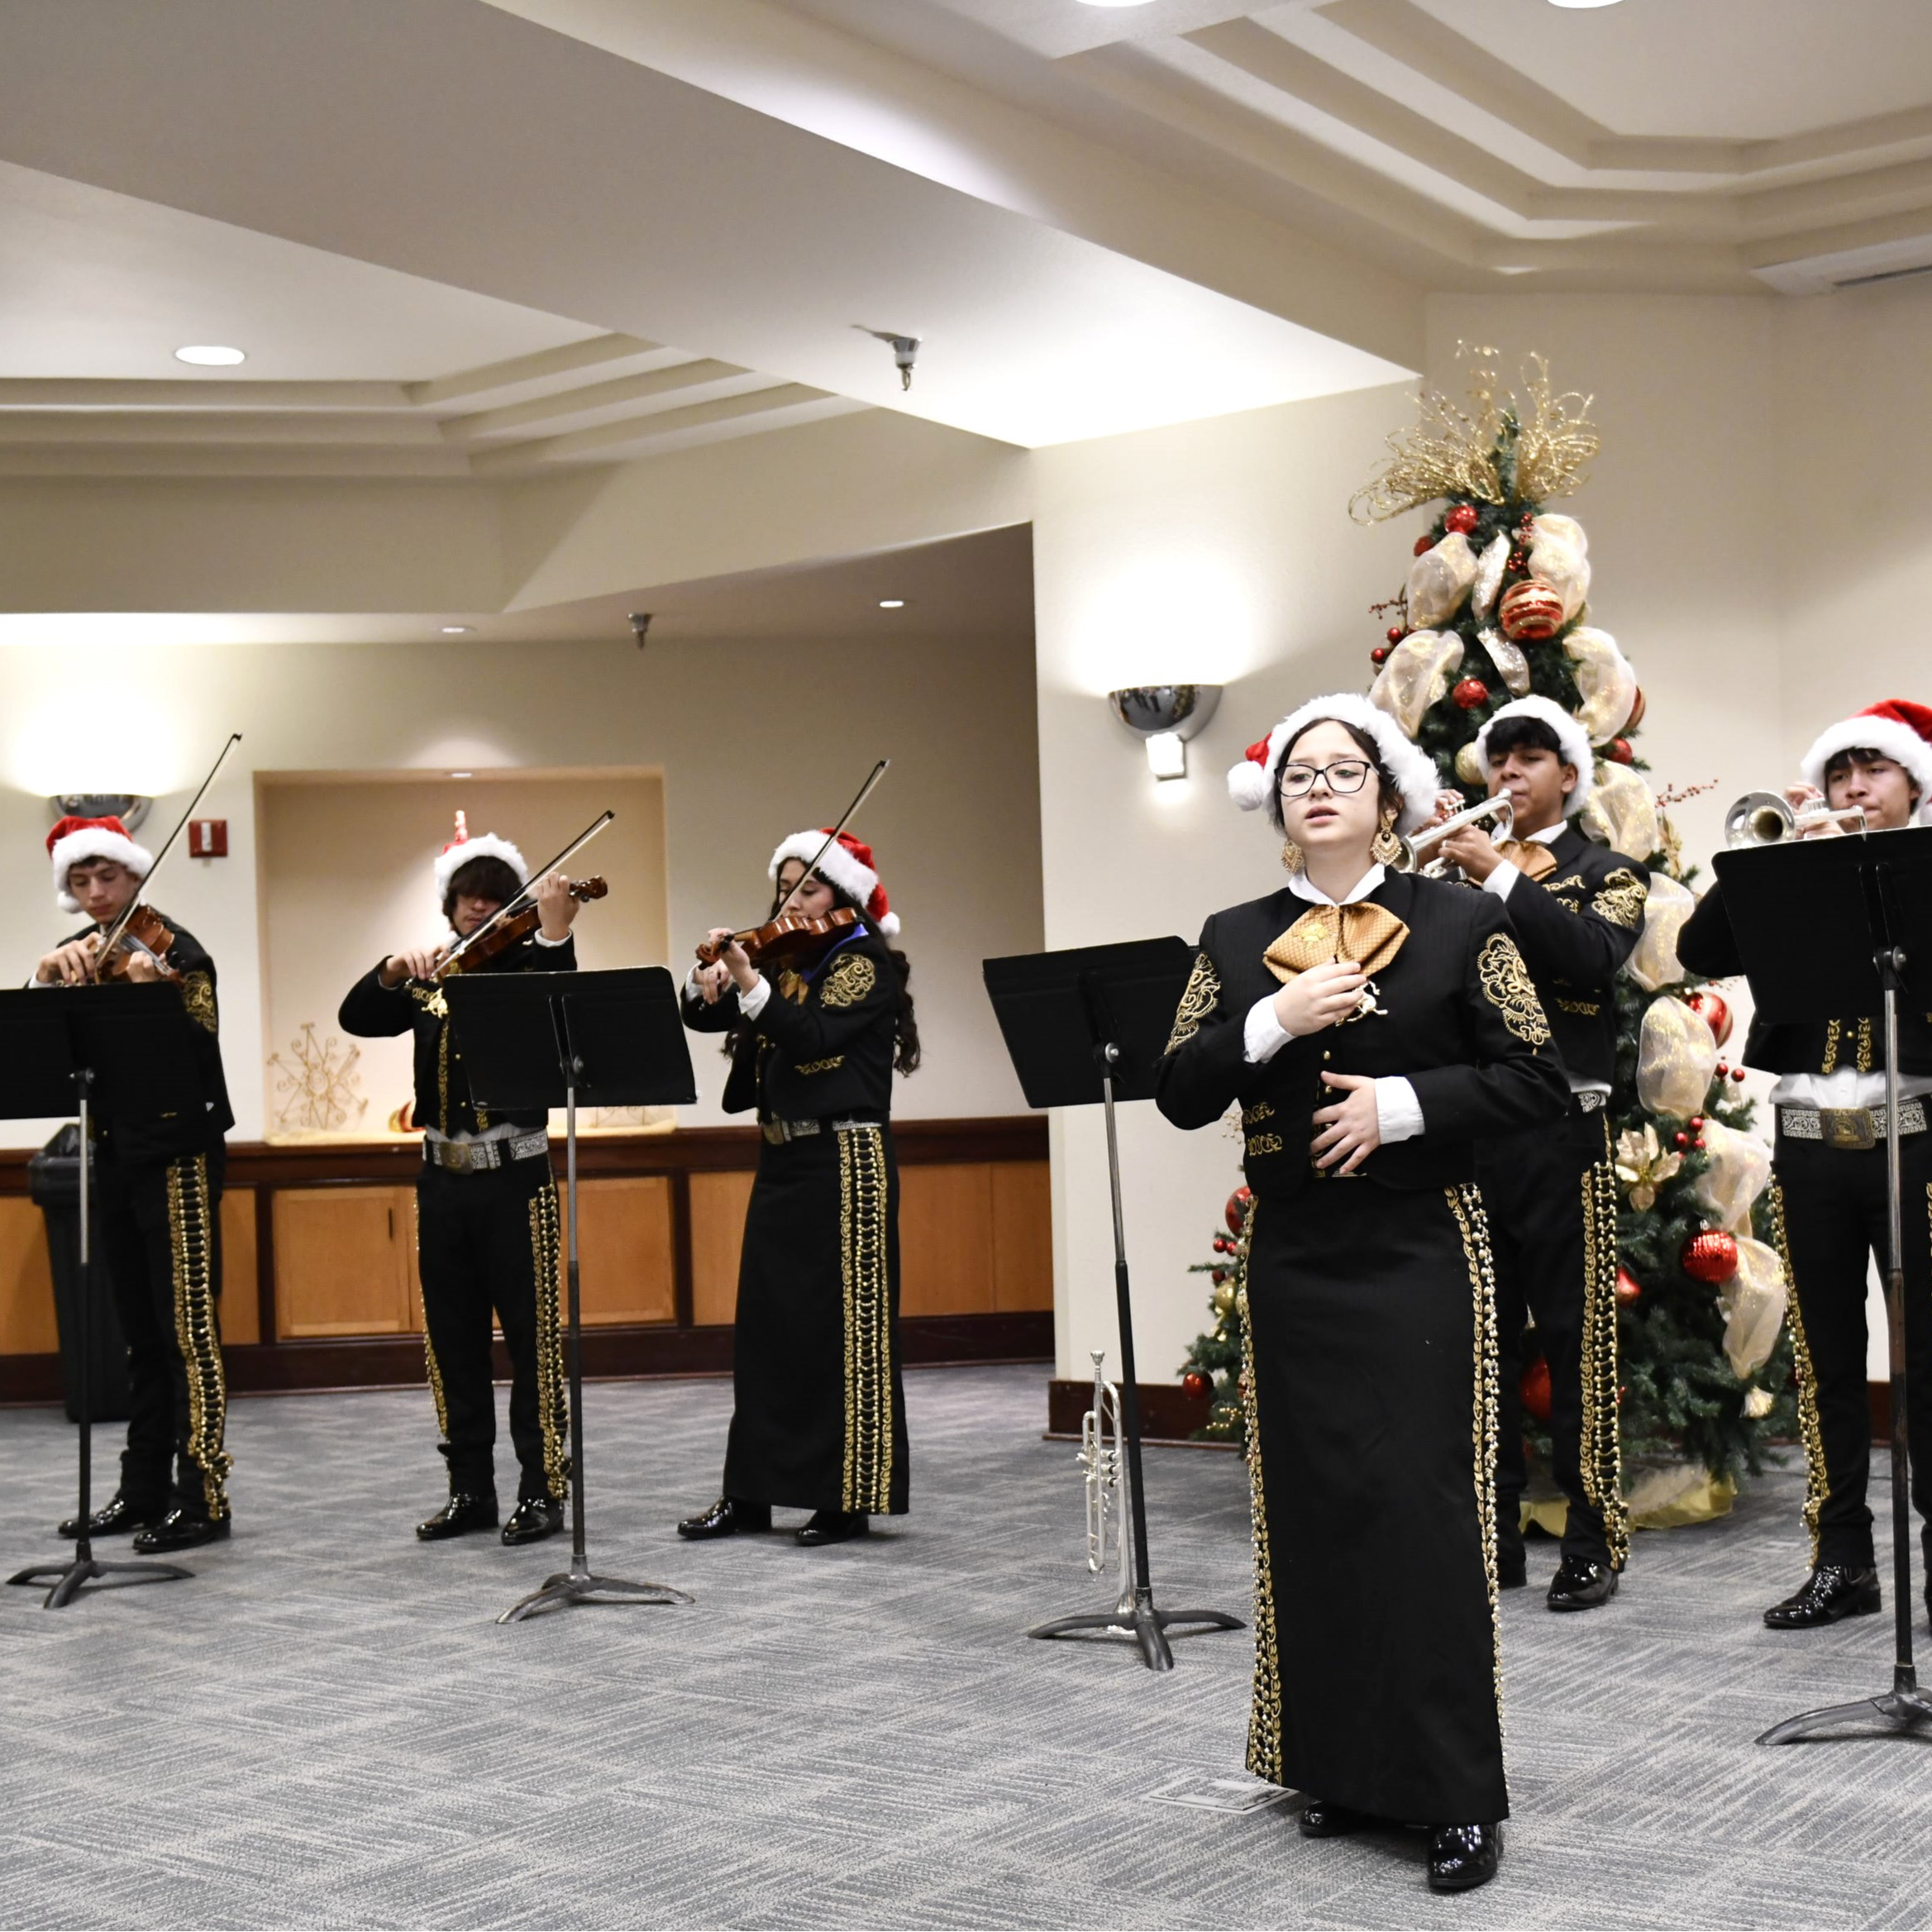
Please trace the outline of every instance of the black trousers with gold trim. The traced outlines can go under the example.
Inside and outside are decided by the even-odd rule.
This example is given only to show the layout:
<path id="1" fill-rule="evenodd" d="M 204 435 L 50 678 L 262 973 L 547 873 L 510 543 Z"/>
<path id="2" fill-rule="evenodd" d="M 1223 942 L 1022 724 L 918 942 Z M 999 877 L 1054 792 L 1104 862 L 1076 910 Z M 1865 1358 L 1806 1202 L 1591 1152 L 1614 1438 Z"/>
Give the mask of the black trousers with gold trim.
<path id="1" fill-rule="evenodd" d="M 1496 1257 L 1499 1344 L 1499 1433 L 1497 1495 L 1500 1547 L 1508 1554 L 1521 1556 L 1520 1502 L 1526 1486 L 1520 1387 L 1526 1323 L 1534 1317 L 1536 1339 L 1549 1370 L 1552 1475 L 1568 1501 L 1562 1556 L 1622 1567 L 1628 1551 L 1628 1514 L 1622 1495 L 1617 1406 L 1617 1188 L 1610 1160 L 1606 1111 L 1581 1112 L 1573 1113 L 1558 1128 L 1505 1138 L 1479 1147 L 1478 1168 Z"/>
<path id="2" fill-rule="evenodd" d="M 226 1386 L 217 1316 L 222 1273 L 219 1205 L 225 1166 L 219 1143 L 208 1152 L 167 1162 L 122 1162 L 105 1143 L 96 1166 L 100 1250 L 128 1350 L 130 1415 L 120 1487 L 129 1501 L 150 1510 L 177 1506 L 220 1520 L 230 1513 L 225 1483 L 231 1462 L 225 1449 Z"/>
<path id="3" fill-rule="evenodd" d="M 742 1500 L 852 1514 L 900 1514 L 909 1508 L 909 1453 L 896 1330 L 899 1300 L 898 1178 L 890 1127 L 882 1122 L 832 1130 L 762 1150 L 747 1216 L 737 1303 L 734 1348 L 734 1404 L 724 1473 L 724 1493 Z"/>
<path id="4" fill-rule="evenodd" d="M 424 1164 L 417 1186 L 417 1239 L 429 1375 L 452 1492 L 494 1496 L 496 1419 L 492 1355 L 493 1325 L 500 1325 L 512 1367 L 509 1429 L 519 1467 L 519 1498 L 565 1498 L 568 1480 L 567 1401 L 560 1324 L 561 1250 L 558 1196 L 548 1158 L 536 1157 L 464 1174 Z"/>
<path id="5" fill-rule="evenodd" d="M 1492 1276 L 1481 1195 L 1474 1185 L 1410 1192 L 1338 1177 L 1311 1183 L 1290 1201 L 1259 1201 L 1252 1224 L 1245 1294 L 1256 1577 L 1256 1662 L 1247 1765 L 1255 1775 L 1348 1807 L 1400 1820 L 1432 1825 L 1494 1823 L 1508 1813 L 1502 1746 L 1494 1515 L 1495 1342 Z"/>
<path id="6" fill-rule="evenodd" d="M 1872 1514 L 1867 1502 L 1872 1433 L 1868 1390 L 1867 1315 L 1868 1270 L 1872 1259 L 1884 1269 L 1888 1241 L 1884 1148 L 1843 1150 L 1788 1137 L 1780 1131 L 1776 1142 L 1774 1209 L 1792 1292 L 1791 1321 L 1799 1380 L 1801 1432 L 1806 1453 L 1808 1483 L 1805 1515 L 1815 1562 L 1863 1569 L 1874 1562 Z M 1932 1567 L 1932 1132 L 1900 1139 L 1911 1497 L 1920 1515 L 1926 1563 Z"/>

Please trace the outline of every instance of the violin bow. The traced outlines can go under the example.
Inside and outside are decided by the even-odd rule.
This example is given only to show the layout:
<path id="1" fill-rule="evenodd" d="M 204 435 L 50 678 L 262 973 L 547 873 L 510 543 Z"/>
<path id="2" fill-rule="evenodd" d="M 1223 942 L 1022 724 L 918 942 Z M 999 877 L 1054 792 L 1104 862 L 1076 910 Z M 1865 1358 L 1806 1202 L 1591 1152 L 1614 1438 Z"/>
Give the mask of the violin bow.
<path id="1" fill-rule="evenodd" d="M 841 816 L 806 867 L 770 918 L 773 920 L 781 918 L 807 880 L 813 876 L 818 864 L 857 813 L 890 766 L 890 759 L 880 759 L 845 812 Z"/>
<path id="2" fill-rule="evenodd" d="M 462 939 L 437 966 L 436 972 L 439 976 L 495 925 L 524 904 L 533 885 L 560 867 L 615 819 L 614 809 L 607 809 L 561 852 L 522 881 L 517 892 L 472 933 Z"/>
<path id="3" fill-rule="evenodd" d="M 146 900 L 147 888 L 217 775 L 228 754 L 243 735 L 237 732 L 229 736 L 209 771 L 153 861 L 139 888 L 102 937 L 98 956 L 105 961 L 112 952 L 133 915 Z"/>

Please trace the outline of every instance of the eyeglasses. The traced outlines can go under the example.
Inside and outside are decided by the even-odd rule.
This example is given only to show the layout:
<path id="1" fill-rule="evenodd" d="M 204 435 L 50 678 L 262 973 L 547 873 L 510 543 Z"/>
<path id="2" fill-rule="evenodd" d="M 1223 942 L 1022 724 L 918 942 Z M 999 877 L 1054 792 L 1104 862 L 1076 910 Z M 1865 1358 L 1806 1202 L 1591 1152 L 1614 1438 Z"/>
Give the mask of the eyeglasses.
<path id="1" fill-rule="evenodd" d="M 1280 779 L 1280 794 L 1285 798 L 1298 798 L 1309 794 L 1318 777 L 1325 779 L 1331 792 L 1339 794 L 1353 794 L 1362 790 L 1371 767 L 1363 760 L 1343 760 L 1319 767 L 1295 764 L 1283 766 Z"/>

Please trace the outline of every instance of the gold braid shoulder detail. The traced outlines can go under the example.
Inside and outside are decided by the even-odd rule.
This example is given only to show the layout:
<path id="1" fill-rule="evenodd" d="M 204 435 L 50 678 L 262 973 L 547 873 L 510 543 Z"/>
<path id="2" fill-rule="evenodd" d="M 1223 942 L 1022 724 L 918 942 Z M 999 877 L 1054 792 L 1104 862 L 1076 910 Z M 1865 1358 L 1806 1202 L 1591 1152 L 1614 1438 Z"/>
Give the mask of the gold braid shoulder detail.
<path id="1" fill-rule="evenodd" d="M 1217 1009 L 1221 985 L 1213 960 L 1204 952 L 1199 952 L 1181 1000 L 1165 1053 L 1171 1054 L 1195 1035 L 1203 1020 Z"/>
<path id="2" fill-rule="evenodd" d="M 1548 1043 L 1552 1037 L 1547 1018 L 1521 955 L 1512 937 L 1496 931 L 1486 941 L 1477 958 L 1478 974 L 1485 995 L 1501 1013 L 1505 1024 L 1513 1034 L 1534 1047 Z"/>
<path id="3" fill-rule="evenodd" d="M 1647 888 L 1628 868 L 1619 868 L 1608 875 L 1601 888 L 1591 901 L 1591 909 L 1596 916 L 1627 930 L 1638 930 L 1643 923 L 1647 900 Z"/>
<path id="4" fill-rule="evenodd" d="M 218 1033 L 218 1015 L 216 995 L 212 979 L 207 972 L 194 971 L 184 975 L 181 980 L 182 998 L 188 1017 L 210 1034 Z"/>
<path id="5" fill-rule="evenodd" d="M 877 982 L 877 970 L 871 958 L 863 954 L 849 954 L 835 964 L 823 983 L 823 1004 L 827 1008 L 840 1009 L 858 1004 L 871 994 Z"/>

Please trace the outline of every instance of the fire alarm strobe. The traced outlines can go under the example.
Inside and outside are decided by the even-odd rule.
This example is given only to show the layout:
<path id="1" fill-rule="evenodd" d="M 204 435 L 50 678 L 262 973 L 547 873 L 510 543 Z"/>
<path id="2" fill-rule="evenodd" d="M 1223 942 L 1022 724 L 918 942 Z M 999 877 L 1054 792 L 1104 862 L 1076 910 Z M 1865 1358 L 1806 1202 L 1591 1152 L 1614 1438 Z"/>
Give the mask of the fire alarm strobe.
<path id="1" fill-rule="evenodd" d="M 205 818 L 190 821 L 188 827 L 188 851 L 190 857 L 204 858 L 224 857 L 228 854 L 227 824 L 225 819 Z"/>

